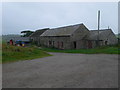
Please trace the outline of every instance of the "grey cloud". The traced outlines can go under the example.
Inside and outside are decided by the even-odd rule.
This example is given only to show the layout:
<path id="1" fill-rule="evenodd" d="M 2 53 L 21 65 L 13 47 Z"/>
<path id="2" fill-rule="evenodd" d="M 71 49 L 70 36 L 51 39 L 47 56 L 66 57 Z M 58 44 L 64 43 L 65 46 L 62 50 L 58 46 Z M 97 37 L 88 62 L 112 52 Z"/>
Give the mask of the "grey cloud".
<path id="1" fill-rule="evenodd" d="M 30 2 L 9 3 L 5 2 L 7 3 L 3 3 L 2 8 L 3 11 L 2 14 L 3 23 L 2 21 L 3 29 L 3 34 L 7 34 L 12 33 L 18 34 L 23 30 L 29 29 L 34 30 L 41 28 L 49 27 L 50 28 L 58 27 L 68 25 L 74 24 L 83 23 L 90 29 L 97 29 L 97 11 L 100 10 L 101 10 L 101 28 L 106 28 L 109 26 L 110 26 L 116 34 L 118 31 L 117 27 L 118 27 L 117 19 L 118 21 L 117 8 L 118 10 L 117 2 L 99 3 L 94 2 L 86 3 L 78 2 L 80 3 L 65 3 L 67 2 L 61 3 L 48 2 L 44 3 L 40 2 L 34 2 L 36 3 Z"/>

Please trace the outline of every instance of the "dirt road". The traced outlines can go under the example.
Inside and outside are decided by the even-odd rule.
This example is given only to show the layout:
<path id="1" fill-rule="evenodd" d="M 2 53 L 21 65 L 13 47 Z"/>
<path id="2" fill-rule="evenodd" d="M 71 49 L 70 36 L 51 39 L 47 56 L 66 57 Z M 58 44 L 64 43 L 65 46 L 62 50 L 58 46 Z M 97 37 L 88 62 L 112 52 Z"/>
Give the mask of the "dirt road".
<path id="1" fill-rule="evenodd" d="M 3 88 L 117 88 L 118 86 L 118 55 L 98 54 L 74 54 L 56 53 L 50 53 L 54 55 L 54 56 L 47 57 L 38 59 L 22 61 L 17 62 L 13 63 L 3 64 Z"/>

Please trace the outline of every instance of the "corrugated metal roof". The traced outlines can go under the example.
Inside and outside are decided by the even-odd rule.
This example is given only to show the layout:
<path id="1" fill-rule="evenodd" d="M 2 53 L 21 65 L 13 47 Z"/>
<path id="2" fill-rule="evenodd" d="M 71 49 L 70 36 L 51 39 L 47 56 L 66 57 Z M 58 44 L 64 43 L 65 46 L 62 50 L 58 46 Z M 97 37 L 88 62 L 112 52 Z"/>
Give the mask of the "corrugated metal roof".
<path id="1" fill-rule="evenodd" d="M 76 24 L 78 25 L 73 25 L 69 26 L 61 27 L 48 30 L 47 30 L 42 34 L 39 36 L 69 36 L 76 30 L 81 26 L 79 25 L 84 25 L 82 24 Z"/>
<path id="2" fill-rule="evenodd" d="M 110 29 L 101 29 L 103 30 L 99 30 L 99 40 L 103 40 L 104 38 L 104 37 L 108 36 L 111 31 L 112 33 L 112 30 Z M 88 39 L 91 40 L 97 40 L 98 38 L 98 30 L 90 30 L 90 34 L 88 35 Z"/>

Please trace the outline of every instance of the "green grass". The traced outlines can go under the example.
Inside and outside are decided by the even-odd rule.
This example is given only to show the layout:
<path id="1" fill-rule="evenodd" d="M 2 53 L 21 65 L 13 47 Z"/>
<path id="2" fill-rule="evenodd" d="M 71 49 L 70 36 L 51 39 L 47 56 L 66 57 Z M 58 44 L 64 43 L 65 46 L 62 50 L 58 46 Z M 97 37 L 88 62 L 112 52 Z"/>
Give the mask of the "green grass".
<path id="1" fill-rule="evenodd" d="M 46 52 L 35 47 L 25 47 L 11 46 L 4 43 L 2 45 L 2 63 L 11 62 L 22 60 L 29 60 L 37 58 L 40 58 L 48 56 L 53 56 L 51 55 Z"/>
<path id="2" fill-rule="evenodd" d="M 48 52 L 54 52 L 69 53 L 74 53 L 89 54 L 120 54 L 120 43 L 119 45 L 109 46 L 105 46 L 99 47 L 92 49 L 84 49 L 74 50 L 76 49 L 72 50 L 61 50 L 53 48 L 47 48 L 43 47 L 39 49 L 38 47 L 32 47 L 34 46 L 28 47 L 24 47 L 12 46 L 8 45 L 4 42 L 1 44 L 0 42 L 0 47 L 2 46 L 2 48 L 0 48 L 0 57 L 0 59 L 2 55 L 2 60 L 1 58 L 0 63 L 15 62 L 15 61 L 24 60 L 29 60 L 37 58 L 47 57 L 48 56 L 53 56 L 47 53 Z"/>
<path id="3" fill-rule="evenodd" d="M 74 50 L 61 50 L 53 48 L 47 48 L 43 47 L 42 50 L 49 52 L 56 52 L 69 53 L 75 53 L 88 54 L 120 54 L 120 47 L 119 49 L 120 45 L 116 45 L 114 46 L 105 46 L 99 47 L 92 49 L 80 49 L 76 50 L 78 49 Z"/>

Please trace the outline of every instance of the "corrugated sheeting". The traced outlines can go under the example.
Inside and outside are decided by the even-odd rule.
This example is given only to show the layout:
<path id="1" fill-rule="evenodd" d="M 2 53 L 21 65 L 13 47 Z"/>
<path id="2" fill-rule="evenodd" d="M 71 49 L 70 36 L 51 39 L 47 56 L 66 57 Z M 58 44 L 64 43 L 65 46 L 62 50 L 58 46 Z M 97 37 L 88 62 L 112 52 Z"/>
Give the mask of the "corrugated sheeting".
<path id="1" fill-rule="evenodd" d="M 50 28 L 46 28 L 44 29 L 36 30 L 32 35 L 31 33 L 30 37 L 38 37 L 44 32 Z"/>
<path id="2" fill-rule="evenodd" d="M 113 31 L 110 29 L 102 29 L 104 30 L 99 30 L 99 40 L 105 40 L 103 39 L 107 37 L 105 36 L 107 36 Z M 98 38 L 98 30 L 91 30 L 88 36 L 88 40 L 97 40 Z"/>
<path id="3" fill-rule="evenodd" d="M 63 27 L 52 29 L 46 31 L 41 35 L 39 36 L 69 36 L 75 31 L 82 25 L 84 24 L 76 24 L 78 25 L 74 25 Z"/>

